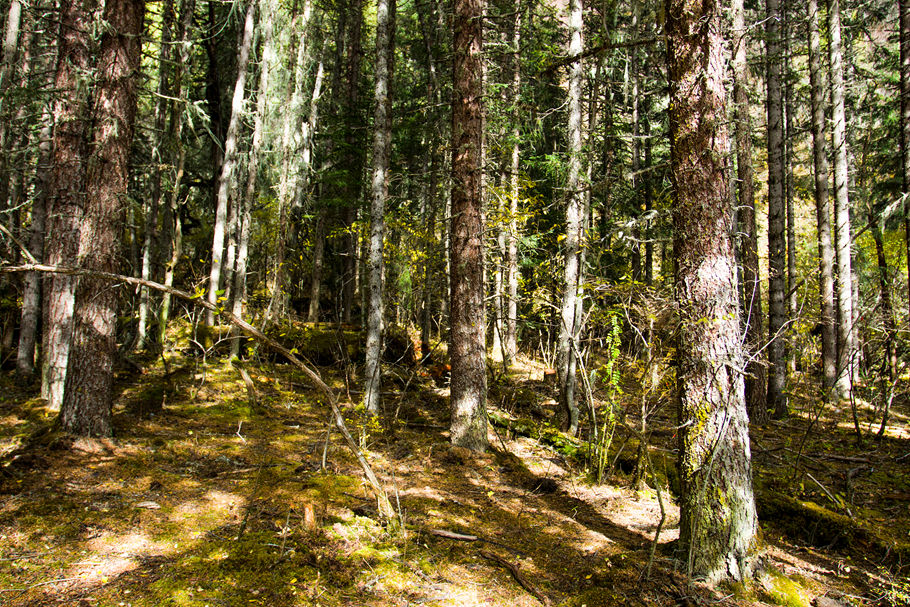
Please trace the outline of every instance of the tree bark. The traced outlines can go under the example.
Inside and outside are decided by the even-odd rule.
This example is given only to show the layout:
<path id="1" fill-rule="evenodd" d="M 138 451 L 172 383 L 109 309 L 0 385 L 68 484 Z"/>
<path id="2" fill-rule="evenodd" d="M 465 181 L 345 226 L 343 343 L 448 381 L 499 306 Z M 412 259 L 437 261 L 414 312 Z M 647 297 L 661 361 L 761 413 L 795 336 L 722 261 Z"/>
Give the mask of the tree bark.
<path id="1" fill-rule="evenodd" d="M 741 246 L 742 266 L 744 328 L 749 359 L 746 369 L 745 387 L 747 407 L 751 423 L 762 424 L 768 422 L 767 396 L 767 375 L 762 353 L 764 342 L 760 269 L 756 223 L 752 158 L 751 123 L 748 95 L 749 73 L 746 51 L 747 45 L 744 4 L 743 0 L 733 0 L 732 9 L 734 39 L 733 44 L 734 106 L 738 188 L 739 192 L 739 215 L 742 226 L 742 242 Z"/>
<path id="2" fill-rule="evenodd" d="M 378 0 L 377 7 L 375 98 L 373 165 L 371 184 L 370 237 L 368 261 L 369 279 L 369 299 L 367 315 L 366 360 L 364 376 L 364 405 L 370 415 L 379 415 L 381 403 L 381 353 L 383 346 L 383 318 L 384 308 L 383 293 L 385 217 L 385 206 L 388 195 L 388 176 L 391 147 L 391 92 L 393 69 L 395 25 L 395 0 Z"/>
<path id="3" fill-rule="evenodd" d="M 453 444 L 483 452 L 487 448 L 485 317 L 484 294 L 482 197 L 481 191 L 482 89 L 481 79 L 483 42 L 481 17 L 483 0 L 454 0 L 454 49 L 452 113 L 452 173 L 450 254 L 451 258 L 450 304 L 451 412 L 451 440 Z"/>
<path id="4" fill-rule="evenodd" d="M 234 174 L 237 162 L 237 143 L 243 110 L 248 66 L 254 30 L 254 17 L 256 4 L 255 0 L 249 0 L 245 18 L 243 35 L 238 54 L 238 71 L 232 99 L 231 115 L 225 139 L 224 155 L 218 185 L 214 225 L 211 266 L 209 278 L 207 301 L 216 306 L 221 295 L 221 278 L 224 267 L 223 260 L 229 199 L 233 188 Z M 215 315 L 209 310 L 206 315 L 206 324 L 210 327 L 214 325 Z"/>
<path id="5" fill-rule="evenodd" d="M 767 135 L 768 157 L 768 212 L 769 230 L 768 234 L 769 280 L 769 357 L 767 405 L 778 419 L 785 417 L 789 411 L 785 392 L 787 377 L 785 350 L 786 303 L 785 299 L 786 259 L 786 210 L 784 196 L 784 164 L 783 109 L 781 86 L 781 65 L 780 28 L 781 14 L 779 0 L 766 0 L 767 68 Z"/>
<path id="6" fill-rule="evenodd" d="M 908 314 L 910 316 L 910 0 L 899 0 L 899 48 L 900 70 L 901 153 L 901 174 L 904 198 L 904 214 L 905 244 L 907 264 Z"/>
<path id="7" fill-rule="evenodd" d="M 835 319 L 834 280 L 834 253 L 831 238 L 831 213 L 829 197 L 829 179 L 823 74 L 821 64 L 819 24 L 817 0 L 808 0 L 807 10 L 808 14 L 807 24 L 808 28 L 811 108 L 812 116 L 811 120 L 815 185 L 814 189 L 816 208 L 819 260 L 819 279 L 823 388 L 823 397 L 827 400 L 831 395 L 837 376 L 837 343 Z"/>
<path id="8" fill-rule="evenodd" d="M 725 103 L 723 44 L 721 32 L 721 7 L 719 1 L 689 0 L 668 0 L 666 27 L 669 63 L 671 156 L 674 203 L 674 254 L 676 258 L 675 288 L 680 317 L 677 357 L 680 435 L 680 547 L 687 560 L 687 572 L 712 584 L 725 579 L 741 580 L 749 575 L 757 528 L 755 504 L 753 497 L 748 422 L 744 401 L 743 362 L 735 254 L 731 236 L 733 216 L 729 197 L 726 170 L 728 151 Z"/>
<path id="9" fill-rule="evenodd" d="M 568 104 L 568 174 L 566 188 L 566 209 L 565 268 L 559 333 L 557 370 L 559 383 L 559 402 L 562 428 L 572 435 L 578 432 L 579 410 L 575 398 L 576 376 L 576 343 L 581 330 L 581 319 L 578 313 L 584 274 L 581 262 L 581 250 L 585 245 L 583 199 L 581 188 L 582 148 L 582 116 L 581 99 L 583 76 L 583 60 L 572 63 L 569 81 Z M 573 57 L 581 54 L 583 50 L 583 25 L 581 0 L 569 0 L 569 37 L 568 56 Z"/>
<path id="10" fill-rule="evenodd" d="M 38 261 L 44 258 L 45 235 L 47 220 L 47 198 L 50 173 L 49 166 L 51 154 L 52 121 L 48 112 L 45 116 L 45 126 L 41 129 L 36 182 L 36 191 L 32 202 L 29 250 Z M 31 273 L 26 276 L 23 294 L 23 300 L 20 327 L 20 336 L 17 354 L 17 373 L 23 377 L 31 377 L 34 372 L 34 364 L 38 321 L 41 311 L 41 290 L 42 280 L 38 273 Z"/>
<path id="11" fill-rule="evenodd" d="M 520 180 L 521 134 L 520 130 L 521 116 L 519 112 L 522 86 L 521 71 L 521 49 L 522 7 L 521 0 L 516 0 L 512 42 L 513 52 L 513 76 L 511 86 L 511 97 L 514 108 L 512 118 L 512 143 L 509 182 L 510 193 L 509 200 L 505 267 L 506 275 L 505 336 L 504 351 L 506 355 L 505 366 L 509 366 L 517 354 L 517 326 L 519 277 L 518 262 L 518 244 L 520 227 L 519 214 L 519 203 L 521 191 Z"/>
<path id="12" fill-rule="evenodd" d="M 846 129 L 844 72 L 842 53 L 840 10 L 839 0 L 828 0 L 828 22 L 831 102 L 832 106 L 832 143 L 834 150 L 835 250 L 837 269 L 838 357 L 838 373 L 836 383 L 837 398 L 841 401 L 850 401 L 852 397 L 852 383 L 856 352 L 855 328 L 853 321 L 853 296 L 851 250 L 851 237 L 848 163 Z"/>
<path id="13" fill-rule="evenodd" d="M 82 92 L 85 78 L 89 77 L 92 64 L 93 51 L 90 36 L 95 9 L 93 3 L 74 2 L 61 5 L 55 88 L 58 94 L 54 107 L 54 125 L 53 166 L 50 183 L 48 215 L 51 222 L 45 260 L 53 266 L 75 260 L 79 250 L 79 233 L 85 201 L 85 162 L 88 156 L 88 130 L 87 102 Z M 72 276 L 55 275 L 49 282 L 47 315 L 44 323 L 43 396 L 47 398 L 49 410 L 59 411 L 62 405 L 72 334 L 75 281 Z"/>
<path id="14" fill-rule="evenodd" d="M 86 204 L 79 249 L 79 266 L 87 270 L 116 273 L 118 269 L 118 255 L 128 184 L 130 150 L 136 111 L 136 95 L 144 5 L 144 0 L 107 0 L 104 11 L 105 33 L 102 37 L 99 64 L 99 79 L 95 86 L 93 152 L 86 175 Z M 112 434 L 111 418 L 113 373 L 113 361 L 116 348 L 117 295 L 104 281 L 85 275 L 79 279 L 76 291 L 73 340 L 60 419 L 63 430 L 77 435 L 108 436 Z"/>

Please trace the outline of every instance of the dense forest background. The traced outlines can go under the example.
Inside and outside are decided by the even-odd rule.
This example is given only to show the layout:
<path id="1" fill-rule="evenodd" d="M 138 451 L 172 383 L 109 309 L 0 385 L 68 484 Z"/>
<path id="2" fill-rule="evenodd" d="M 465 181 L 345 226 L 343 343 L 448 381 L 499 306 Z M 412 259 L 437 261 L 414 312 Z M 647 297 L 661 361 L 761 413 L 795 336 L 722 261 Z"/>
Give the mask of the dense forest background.
<path id="1" fill-rule="evenodd" d="M 199 400 L 202 388 L 239 373 L 250 402 L 246 417 L 263 414 L 263 378 L 298 387 L 308 409 L 330 417 L 366 482 L 387 534 L 406 527 L 392 467 L 379 452 L 395 445 L 396 428 L 423 424 L 458 447 L 442 461 L 453 470 L 512 452 L 515 436 L 534 437 L 592 483 L 655 489 L 661 522 L 648 531 L 656 547 L 669 507 L 677 508 L 678 537 L 666 555 L 687 578 L 714 583 L 752 579 L 767 538 L 758 529 L 786 517 L 837 530 L 899 580 L 905 554 L 910 285 L 910 8 L 905 0 L 766 1 L 398 0 L 83 0 L 76 2 L 4 0 L 0 62 L 0 355 L 10 422 L 1 451 L 10 495 L 20 495 L 28 449 L 50 449 L 46 434 L 129 441 L 136 427 Z M 886 575 L 874 591 L 841 588 L 840 599 L 901 603 L 910 591 Z M 899 516 L 878 500 L 861 513 L 857 486 L 898 501 Z M 509 564 L 516 581 L 541 604 L 549 597 Z M 812 461 L 845 464 L 834 478 L 821 478 Z M 406 404 L 440 398 L 432 415 Z M 894 524 L 877 535 L 863 526 L 881 518 Z M 322 449 L 320 470 L 325 470 L 331 426 Z M 651 573 L 653 547 L 638 564 Z"/>

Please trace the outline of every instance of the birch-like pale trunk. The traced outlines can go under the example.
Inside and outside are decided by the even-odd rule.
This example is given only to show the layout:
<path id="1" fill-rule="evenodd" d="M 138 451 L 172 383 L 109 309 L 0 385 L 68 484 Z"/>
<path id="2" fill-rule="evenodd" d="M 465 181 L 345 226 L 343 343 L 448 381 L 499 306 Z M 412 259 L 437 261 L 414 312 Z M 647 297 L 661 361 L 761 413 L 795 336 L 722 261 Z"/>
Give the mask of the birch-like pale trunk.
<path id="1" fill-rule="evenodd" d="M 581 189 L 582 151 L 582 107 L 583 61 L 579 58 L 571 64 L 569 80 L 568 101 L 568 173 L 566 187 L 566 210 L 565 267 L 559 332 L 557 369 L 559 384 L 559 403 L 562 428 L 572 435 L 578 433 L 579 409 L 575 399 L 576 375 L 576 344 L 581 328 L 581 319 L 578 315 L 584 271 L 581 262 L 581 251 L 584 244 L 584 195 Z M 579 57 L 583 50 L 583 10 L 581 0 L 569 0 L 569 32 L 568 57 Z"/>
<path id="2" fill-rule="evenodd" d="M 238 71 L 232 98 L 231 115 L 225 138 L 225 145 L 221 171 L 218 182 L 210 270 L 207 300 L 211 305 L 217 305 L 221 294 L 221 279 L 224 267 L 224 250 L 228 216 L 228 205 L 233 189 L 234 174 L 238 159 L 238 138 L 243 110 L 248 67 L 254 31 L 254 17 L 256 5 L 255 0 L 249 0 L 246 12 L 243 35 L 238 54 Z M 206 325 L 210 327 L 214 326 L 215 314 L 209 309 L 206 313 Z"/>
<path id="3" fill-rule="evenodd" d="M 393 71 L 396 0 L 378 0 L 377 7 L 375 101 L 373 153 L 373 164 L 371 184 L 370 232 L 368 262 L 369 280 L 369 300 L 367 314 L 366 356 L 364 376 L 364 405 L 370 415 L 379 415 L 381 403 L 381 354 L 383 346 L 383 281 L 384 267 L 383 250 L 385 231 L 385 207 L 388 194 L 388 175 L 391 147 L 391 90 Z"/>
<path id="4" fill-rule="evenodd" d="M 828 12 L 827 16 L 829 39 L 830 86 L 832 113 L 832 141 L 834 156 L 834 218 L 835 252 L 837 272 L 838 357 L 836 392 L 838 400 L 845 402 L 851 401 L 856 349 L 853 304 L 854 299 L 851 254 L 851 237 L 848 162 L 846 127 L 844 70 L 843 64 L 840 7 L 840 0 L 828 0 Z"/>
<path id="5" fill-rule="evenodd" d="M 908 308 L 908 317 L 910 317 L 910 0 L 899 0 L 899 50 L 900 68 L 901 156 L 901 175 L 903 187 L 904 201 L 904 212 L 905 242 L 907 265 Z"/>
<path id="6" fill-rule="evenodd" d="M 504 365 L 508 368 L 517 354 L 517 326 L 519 277 L 518 270 L 518 245 L 520 229 L 519 215 L 521 138 L 519 113 L 522 81 L 521 74 L 521 50 L 522 2 L 516 1 L 512 43 L 513 59 L 513 76 L 511 86 L 511 98 L 514 105 L 511 136 L 512 140 L 509 179 L 509 202 L 507 226 L 507 236 L 505 266 L 505 286 L 506 294 L 504 344 L 505 360 Z"/>

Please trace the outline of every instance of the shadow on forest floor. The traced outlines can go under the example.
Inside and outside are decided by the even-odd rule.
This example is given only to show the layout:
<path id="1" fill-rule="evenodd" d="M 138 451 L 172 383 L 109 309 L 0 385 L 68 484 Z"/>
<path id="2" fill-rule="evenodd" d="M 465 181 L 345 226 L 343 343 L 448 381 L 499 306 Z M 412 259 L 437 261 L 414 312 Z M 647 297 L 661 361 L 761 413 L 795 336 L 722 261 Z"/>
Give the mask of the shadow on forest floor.
<path id="1" fill-rule="evenodd" d="M 649 579 L 644 576 L 661 512 L 654 489 L 631 490 L 629 475 L 617 467 L 606 484 L 592 485 L 565 456 L 529 437 L 494 429 L 489 454 L 479 455 L 448 446 L 446 390 L 408 370 L 405 393 L 389 380 L 386 407 L 396 418 L 385 424 L 366 424 L 351 404 L 344 410 L 405 522 L 406 534 L 388 532 L 376 522 L 374 502 L 352 458 L 332 433 L 326 445 L 328 413 L 298 373 L 287 365 L 249 365 L 257 395 L 253 403 L 236 369 L 226 362 L 201 363 L 172 353 L 167 378 L 160 359 L 148 363 L 145 373 L 120 376 L 113 441 L 73 441 L 55 431 L 42 401 L 7 377 L 0 378 L 0 552 L 0 605 L 212 605 L 666 605 L 808 605 L 823 595 L 845 604 L 902 604 L 910 594 L 904 558 L 910 526 L 907 421 L 900 406 L 894 415 L 892 437 L 858 445 L 837 414 L 828 410 L 815 421 L 810 410 L 754 431 L 756 477 L 762 493 L 765 570 L 756 583 L 714 590 L 688 585 L 672 557 L 678 514 L 664 486 L 666 517 Z M 535 394 L 536 424 L 546 424 L 548 386 L 532 379 L 539 370 L 527 364 L 501 382 L 492 404 L 535 419 L 505 394 Z M 657 418 L 650 447 L 666 478 L 675 446 L 671 420 Z M 434 529 L 477 537 L 476 542 L 439 537 Z M 347 390 L 336 372 L 322 371 L 343 395 Z M 626 454 L 636 447 L 624 439 Z"/>

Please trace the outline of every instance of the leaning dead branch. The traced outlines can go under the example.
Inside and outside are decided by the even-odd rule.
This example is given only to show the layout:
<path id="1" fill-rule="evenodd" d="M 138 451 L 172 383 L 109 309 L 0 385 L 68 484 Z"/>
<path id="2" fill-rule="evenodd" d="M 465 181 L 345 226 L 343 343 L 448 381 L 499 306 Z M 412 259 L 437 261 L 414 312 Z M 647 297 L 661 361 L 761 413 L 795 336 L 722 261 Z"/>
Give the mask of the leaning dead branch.
<path id="1" fill-rule="evenodd" d="M 89 276 L 113 282 L 145 287 L 171 295 L 213 312 L 254 339 L 282 355 L 307 377 L 310 381 L 321 393 L 331 409 L 336 426 L 344 438 L 347 445 L 356 458 L 368 482 L 376 494 L 380 516 L 387 522 L 394 520 L 395 512 L 387 495 L 347 427 L 335 393 L 323 380 L 319 374 L 305 364 L 290 350 L 229 311 L 214 305 L 203 299 L 200 294 L 193 294 L 152 281 L 113 273 L 32 263 L 14 266 L 0 267 L 0 273 L 25 272 L 38 272 L 76 276 Z"/>

